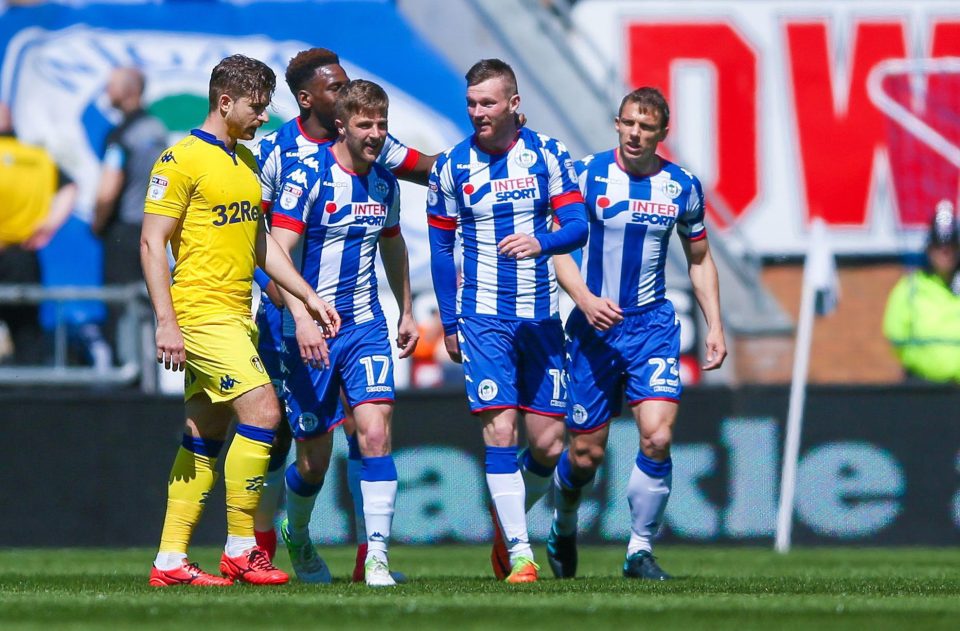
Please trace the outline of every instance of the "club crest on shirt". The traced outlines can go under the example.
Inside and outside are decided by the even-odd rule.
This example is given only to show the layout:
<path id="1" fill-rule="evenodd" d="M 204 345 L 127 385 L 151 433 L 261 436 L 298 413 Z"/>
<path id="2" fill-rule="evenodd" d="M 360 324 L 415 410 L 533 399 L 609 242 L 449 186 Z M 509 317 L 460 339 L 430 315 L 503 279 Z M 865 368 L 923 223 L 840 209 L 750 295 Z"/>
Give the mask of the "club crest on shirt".
<path id="1" fill-rule="evenodd" d="M 514 162 L 521 168 L 528 168 L 534 165 L 537 161 L 537 155 L 534 151 L 527 149 L 519 150 L 514 158 Z"/>
<path id="2" fill-rule="evenodd" d="M 668 196 L 673 199 L 679 196 L 682 192 L 682 188 L 680 184 L 673 180 L 666 180 L 662 185 L 662 191 Z"/>
<path id="3" fill-rule="evenodd" d="M 373 187 L 375 191 L 381 198 L 385 198 L 389 192 L 389 184 L 385 181 L 381 179 L 377 179 L 374 184 Z"/>
<path id="4" fill-rule="evenodd" d="M 439 199 L 436 190 L 430 189 L 427 193 L 427 202 L 429 206 L 434 206 L 438 203 Z"/>

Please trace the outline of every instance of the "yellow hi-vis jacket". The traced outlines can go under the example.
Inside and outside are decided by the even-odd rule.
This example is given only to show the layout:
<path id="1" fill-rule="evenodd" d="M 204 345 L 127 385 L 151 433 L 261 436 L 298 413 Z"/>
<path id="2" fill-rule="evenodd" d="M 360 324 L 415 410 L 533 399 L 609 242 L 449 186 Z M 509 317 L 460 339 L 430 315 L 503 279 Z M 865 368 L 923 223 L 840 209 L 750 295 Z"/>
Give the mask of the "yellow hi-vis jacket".
<path id="1" fill-rule="evenodd" d="M 27 145 L 8 135 L 0 137 L 0 216 L 0 246 L 22 243 L 33 234 L 49 213 L 52 200 L 58 186 L 58 168 L 50 156 L 43 148 Z"/>
<path id="2" fill-rule="evenodd" d="M 900 279 L 891 292 L 885 310 L 883 324 L 884 335 L 891 342 L 894 351 L 905 369 L 913 375 L 935 382 L 960 382 L 960 300 L 938 275 L 924 271 L 917 271 Z"/>

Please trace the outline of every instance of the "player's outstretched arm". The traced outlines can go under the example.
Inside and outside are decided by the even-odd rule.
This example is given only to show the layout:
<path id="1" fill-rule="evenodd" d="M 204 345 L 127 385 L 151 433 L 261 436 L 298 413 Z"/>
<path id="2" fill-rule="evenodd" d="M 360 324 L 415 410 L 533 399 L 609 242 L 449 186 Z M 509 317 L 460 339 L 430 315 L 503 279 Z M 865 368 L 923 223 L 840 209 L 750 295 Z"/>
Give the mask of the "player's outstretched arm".
<path id="1" fill-rule="evenodd" d="M 408 253 L 402 233 L 398 232 L 393 237 L 382 234 L 379 242 L 385 273 L 400 310 L 400 318 L 398 322 L 398 332 L 397 345 L 400 350 L 399 357 L 406 358 L 414 352 L 419 338 L 418 328 L 412 312 L 412 296 L 410 284 Z"/>
<path id="2" fill-rule="evenodd" d="M 318 321 L 315 315 L 309 310 L 305 300 L 294 294 L 287 287 L 279 286 L 282 299 L 294 320 L 296 328 L 296 337 L 303 362 L 313 366 L 329 366 L 329 353 L 325 337 L 330 337 L 329 326 L 323 330 L 317 326 Z M 290 262 L 290 254 L 299 241 L 300 236 L 296 231 L 274 226 L 273 232 L 269 237 L 274 240 L 276 247 L 280 250 L 280 254 L 290 265 L 297 277 L 307 288 L 308 298 L 319 300 L 315 292 L 302 278 Z M 339 328 L 339 316 L 325 301 L 319 301 L 330 309 L 336 319 L 336 328 Z"/>
<path id="3" fill-rule="evenodd" d="M 433 166 L 439 154 L 427 155 L 420 153 L 414 166 L 408 171 L 397 175 L 400 179 L 424 186 L 427 186 Z"/>
<path id="4" fill-rule="evenodd" d="M 622 310 L 617 303 L 608 298 L 597 296 L 591 292 L 584 281 L 574 259 L 568 254 L 554 255 L 553 259 L 558 281 L 561 286 L 574 301 L 579 309 L 583 312 L 589 324 L 600 331 L 606 330 L 623 320 Z"/>
<path id="5" fill-rule="evenodd" d="M 185 354 L 183 337 L 180 330 L 170 291 L 171 277 L 167 258 L 166 247 L 178 224 L 178 218 L 148 213 L 144 213 L 140 243 L 141 263 L 146 284 L 157 320 L 156 343 L 157 361 L 169 369 L 180 371 L 185 369 Z"/>
<path id="6" fill-rule="evenodd" d="M 712 370 L 721 367 L 727 353 L 720 311 L 718 272 L 710 251 L 706 236 L 693 242 L 685 238 L 681 239 L 687 259 L 689 275 L 696 299 L 705 318 L 708 329 L 705 342 L 706 348 L 706 363 L 701 367 L 705 370 Z"/>
<path id="7" fill-rule="evenodd" d="M 341 322 L 339 315 L 332 306 L 318 297 L 313 289 L 301 276 L 293 265 L 289 256 L 266 230 L 261 227 L 258 237 L 257 248 L 257 262 L 261 267 L 281 288 L 299 299 L 310 314 L 329 337 L 336 336 Z"/>
<path id="8" fill-rule="evenodd" d="M 560 227 L 550 232 L 536 236 L 520 233 L 511 234 L 498 242 L 498 251 L 503 256 L 519 260 L 533 258 L 542 255 L 557 255 L 571 252 L 585 246 L 589 233 L 585 207 L 581 200 L 565 204 L 555 212 Z M 576 197 L 582 199 L 579 192 L 575 192 Z"/>

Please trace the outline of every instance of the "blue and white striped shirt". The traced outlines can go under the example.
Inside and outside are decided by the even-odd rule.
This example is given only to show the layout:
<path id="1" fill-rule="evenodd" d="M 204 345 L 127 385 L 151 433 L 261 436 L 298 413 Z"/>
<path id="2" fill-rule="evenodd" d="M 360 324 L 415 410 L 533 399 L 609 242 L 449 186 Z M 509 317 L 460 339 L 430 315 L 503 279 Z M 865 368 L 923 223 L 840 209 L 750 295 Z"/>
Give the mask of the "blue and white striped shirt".
<path id="1" fill-rule="evenodd" d="M 604 152 L 589 156 L 576 163 L 580 186 L 587 208 L 589 224 L 589 236 L 581 264 L 581 272 L 590 291 L 596 295 L 613 299 L 625 311 L 663 300 L 665 296 L 665 266 L 669 238 L 675 226 L 681 236 L 692 241 L 705 239 L 703 190 L 699 180 L 687 170 L 661 157 L 659 171 L 640 176 L 627 173 L 619 162 L 617 149 Z"/>
<path id="2" fill-rule="evenodd" d="M 522 233 L 545 239 L 549 235 L 554 214 L 566 206 L 575 205 L 582 216 L 582 200 L 572 162 L 564 145 L 553 138 L 522 128 L 512 146 L 502 154 L 487 154 L 469 137 L 440 156 L 430 177 L 427 209 L 436 284 L 439 249 L 435 231 L 458 231 L 463 251 L 462 281 L 455 298 L 442 287 L 436 287 L 443 322 L 449 333 L 458 316 L 489 316 L 506 319 L 543 320 L 558 317 L 557 281 L 549 252 L 527 260 L 516 260 L 499 255 L 496 244 L 511 234 Z"/>

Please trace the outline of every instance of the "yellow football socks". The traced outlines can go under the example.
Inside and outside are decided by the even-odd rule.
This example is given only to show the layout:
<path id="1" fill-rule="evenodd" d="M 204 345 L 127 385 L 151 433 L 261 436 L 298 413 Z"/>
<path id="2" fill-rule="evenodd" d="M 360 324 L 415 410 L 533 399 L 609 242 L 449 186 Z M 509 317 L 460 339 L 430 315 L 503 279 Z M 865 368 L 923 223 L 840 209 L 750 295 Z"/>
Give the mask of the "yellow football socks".
<path id="1" fill-rule="evenodd" d="M 254 517 L 260 498 L 269 461 L 274 431 L 249 425 L 239 424 L 224 463 L 224 477 L 226 493 L 227 536 L 254 537 Z"/>
<path id="2" fill-rule="evenodd" d="M 222 442 L 184 436 L 183 444 L 179 449 L 168 480 L 168 493 L 167 508 L 160 543 L 160 551 L 186 553 L 194 529 L 200 518 L 208 495 L 215 483 L 217 476 L 214 469 Z"/>

